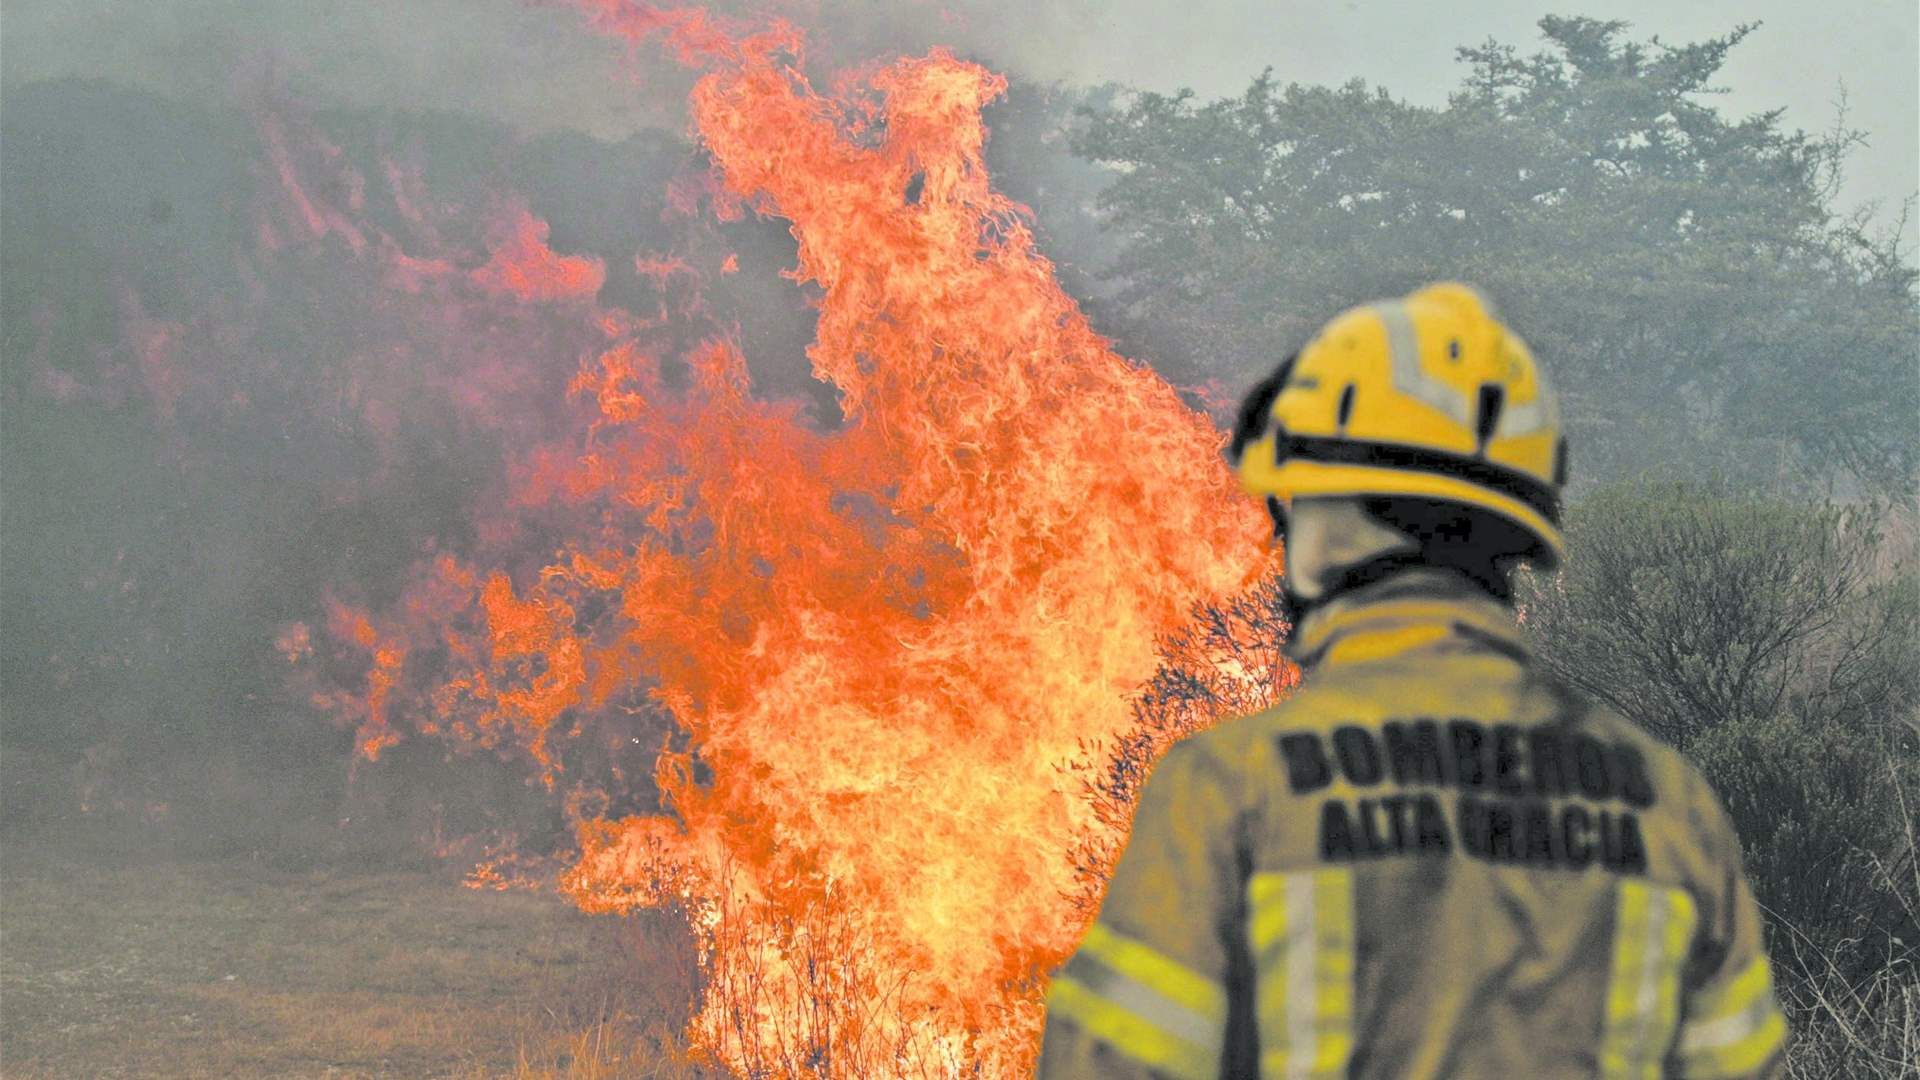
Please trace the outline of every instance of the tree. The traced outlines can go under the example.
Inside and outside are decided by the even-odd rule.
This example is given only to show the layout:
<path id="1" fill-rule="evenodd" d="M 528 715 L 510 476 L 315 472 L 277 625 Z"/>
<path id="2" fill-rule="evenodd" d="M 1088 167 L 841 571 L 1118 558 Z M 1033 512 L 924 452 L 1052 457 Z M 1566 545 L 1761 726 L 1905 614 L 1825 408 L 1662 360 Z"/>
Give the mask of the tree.
<path id="1" fill-rule="evenodd" d="M 1486 289 L 1548 367 L 1565 398 L 1576 470 L 1601 479 L 1684 458 L 1750 481 L 1848 478 L 1884 492 L 1911 492 L 1920 455 L 1915 272 L 1887 238 L 1834 211 L 1834 190 L 1852 134 L 1784 132 L 1778 111 L 1732 121 L 1704 101 L 1727 55 L 1754 27 L 1683 47 L 1625 40 L 1625 23 L 1550 17 L 1539 23 L 1548 49 L 1528 57 L 1495 42 L 1458 51 L 1469 72 L 1444 108 L 1417 107 L 1356 81 L 1337 88 L 1280 85 L 1264 73 L 1239 97 L 1199 105 L 1190 94 L 1137 94 L 1123 107 L 1092 111 L 1075 149 L 1118 170 L 1101 206 L 1123 242 L 1116 328 L 1134 351 L 1188 380 L 1248 384 L 1339 308 L 1438 278 L 1463 278 Z"/>

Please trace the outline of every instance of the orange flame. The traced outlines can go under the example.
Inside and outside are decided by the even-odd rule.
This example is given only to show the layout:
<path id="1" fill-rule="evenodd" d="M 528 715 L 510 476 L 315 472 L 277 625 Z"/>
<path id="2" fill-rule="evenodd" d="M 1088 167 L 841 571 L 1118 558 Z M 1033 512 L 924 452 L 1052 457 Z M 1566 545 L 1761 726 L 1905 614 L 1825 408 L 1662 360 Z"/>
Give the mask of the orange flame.
<path id="1" fill-rule="evenodd" d="M 593 258 L 557 256 L 547 245 L 549 229 L 547 223 L 521 208 L 495 243 L 490 261 L 470 273 L 474 282 L 490 293 L 511 295 L 530 301 L 590 298 L 599 292 L 605 280 L 605 266 Z"/>
<path id="2" fill-rule="evenodd" d="M 690 104 L 715 173 L 704 199 L 723 217 L 742 207 L 791 222 L 799 263 L 787 276 L 821 289 L 811 369 L 840 393 L 846 422 L 828 431 L 805 423 L 799 404 L 756 398 L 739 347 L 724 334 L 678 350 L 646 332 L 658 323 L 594 304 L 605 268 L 549 249 L 545 224 L 522 211 L 466 283 L 503 302 L 579 305 L 610 344 L 578 372 L 570 392 L 591 417 L 579 438 L 529 449 L 503 502 L 548 532 L 544 566 L 500 555 L 517 525 L 481 522 L 474 563 L 438 555 L 394 610 L 376 619 L 337 607 L 332 635 L 368 656 L 365 691 L 351 707 L 367 757 L 413 731 L 525 752 L 549 786 L 565 771 L 563 751 L 650 698 L 685 736 L 654 765 L 665 814 L 578 814 L 580 853 L 562 888 L 591 912 L 670 902 L 686 909 L 701 940 L 706 992 L 691 1029 L 697 1045 L 736 1070 L 848 1075 L 1014 1074 L 1031 1068 L 1044 975 L 1070 951 L 1099 875 L 1075 856 L 1125 828 L 1083 798 L 1068 765 L 1112 749 L 1133 725 L 1129 698 L 1156 667 L 1155 639 L 1180 628 L 1192 604 L 1231 595 L 1263 570 L 1262 521 L 1219 462 L 1220 434 L 1150 371 L 1116 356 L 1057 285 L 1022 209 L 990 188 L 981 108 L 1005 89 L 1004 79 L 941 51 L 893 63 L 823 95 L 799 71 L 802 37 L 784 24 L 752 35 L 695 11 L 662 11 L 616 0 L 579 0 L 596 26 L 637 41 L 660 35 L 687 61 L 706 65 Z M 303 226 L 363 250 L 364 234 L 304 193 L 282 140 L 271 151 Z M 648 254 L 635 267 L 662 287 L 690 264 Z"/>

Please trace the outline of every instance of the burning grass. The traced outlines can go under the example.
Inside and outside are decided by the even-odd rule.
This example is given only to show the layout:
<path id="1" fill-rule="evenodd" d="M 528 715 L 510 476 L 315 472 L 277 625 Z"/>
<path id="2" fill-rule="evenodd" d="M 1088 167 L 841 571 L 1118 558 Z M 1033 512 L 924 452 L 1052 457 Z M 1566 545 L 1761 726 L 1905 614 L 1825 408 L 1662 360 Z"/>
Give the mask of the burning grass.
<path id="1" fill-rule="evenodd" d="M 414 870 L 280 871 L 250 861 L 174 862 L 117 859 L 105 865 L 73 854 L 24 854 L 9 852 L 0 911 L 0 1041 L 8 1078 L 73 1077 L 515 1077 L 698 1076 L 679 1043 L 692 956 L 663 920 L 645 912 L 623 920 L 585 916 L 552 894 L 474 892 L 445 874 Z"/>

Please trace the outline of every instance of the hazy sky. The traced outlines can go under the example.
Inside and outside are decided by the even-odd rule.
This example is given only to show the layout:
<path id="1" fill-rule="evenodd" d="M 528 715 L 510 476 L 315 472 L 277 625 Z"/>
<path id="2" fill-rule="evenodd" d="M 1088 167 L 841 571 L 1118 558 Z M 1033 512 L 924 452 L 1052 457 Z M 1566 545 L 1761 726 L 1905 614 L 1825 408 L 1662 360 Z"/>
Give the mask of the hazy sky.
<path id="1" fill-rule="evenodd" d="M 1537 19 L 1551 12 L 1623 19 L 1640 35 L 1681 43 L 1724 33 L 1743 20 L 1764 24 L 1729 58 L 1722 107 L 1738 114 L 1784 107 L 1786 125 L 1820 131 L 1832 126 L 1840 84 L 1850 96 L 1849 125 L 1867 131 L 1872 143 L 1856 152 L 1842 203 L 1879 200 L 1886 221 L 1920 185 L 1920 5 L 1913 0 L 1696 0 L 1677 5 L 1659 0 L 1489 0 L 1441 5 L 1425 0 L 1098 2 L 1094 0 L 778 0 L 803 23 L 830 22 L 833 36 L 855 56 L 944 41 L 992 65 L 1032 76 L 1084 82 L 1115 80 L 1156 89 L 1190 86 L 1208 97 L 1237 92 L 1265 65 L 1286 81 L 1337 82 L 1358 75 L 1416 103 L 1439 104 L 1462 75 L 1454 48 L 1495 38 L 1531 51 L 1538 46 Z M 357 103 L 472 110 L 528 128 L 567 124 L 609 136 L 664 119 L 659 96 L 641 93 L 619 47 L 590 35 L 563 5 L 533 6 L 519 0 L 7 0 L 0 14 L 0 77 L 9 82 L 60 74 L 104 76 L 185 93 L 224 92 L 240 69 L 272 63 L 308 84 Z"/>

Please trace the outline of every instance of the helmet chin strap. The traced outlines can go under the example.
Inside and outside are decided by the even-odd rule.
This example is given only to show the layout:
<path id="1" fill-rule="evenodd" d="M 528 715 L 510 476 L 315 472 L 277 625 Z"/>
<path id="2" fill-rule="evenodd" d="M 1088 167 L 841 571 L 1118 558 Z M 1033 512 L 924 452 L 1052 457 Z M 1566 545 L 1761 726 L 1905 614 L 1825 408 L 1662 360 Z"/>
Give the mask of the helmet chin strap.
<path id="1" fill-rule="evenodd" d="M 1425 566 L 1418 542 L 1404 532 L 1384 524 L 1365 511 L 1359 499 L 1339 496 L 1295 499 L 1290 510 L 1276 516 L 1285 553 L 1284 596 L 1296 618 L 1337 595 L 1409 569 Z"/>

